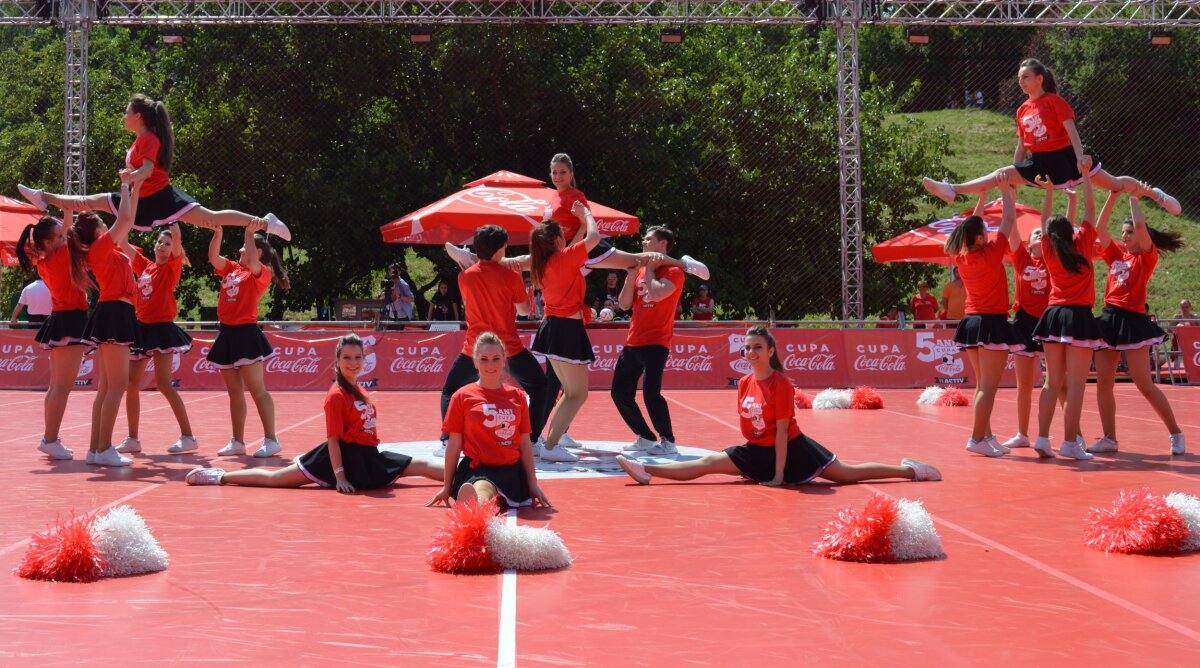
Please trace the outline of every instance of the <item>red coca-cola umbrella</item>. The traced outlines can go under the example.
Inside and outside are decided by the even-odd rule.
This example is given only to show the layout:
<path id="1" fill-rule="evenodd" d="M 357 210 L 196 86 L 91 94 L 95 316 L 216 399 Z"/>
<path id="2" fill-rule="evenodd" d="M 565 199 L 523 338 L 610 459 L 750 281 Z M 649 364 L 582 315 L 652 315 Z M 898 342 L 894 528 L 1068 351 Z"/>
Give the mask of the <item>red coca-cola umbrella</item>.
<path id="1" fill-rule="evenodd" d="M 0 196 L 0 266 L 17 266 L 16 247 L 20 235 L 25 226 L 34 223 L 45 214 L 29 203 L 4 196 Z"/>
<path id="2" fill-rule="evenodd" d="M 502 170 L 465 185 L 463 190 L 382 226 L 381 233 L 385 242 L 411 244 L 441 244 L 447 242 L 461 244 L 469 242 L 476 228 L 488 224 L 499 225 L 507 230 L 513 245 L 524 245 L 528 243 L 530 233 L 543 219 L 553 191 L 537 179 Z M 603 236 L 637 234 L 639 226 L 639 218 L 593 202 L 588 202 Z"/>
<path id="3" fill-rule="evenodd" d="M 929 262 L 949 264 L 949 259 L 942 249 L 949 234 L 963 219 L 972 214 L 971 209 L 947 219 L 936 221 L 872 246 L 872 253 L 876 262 Z M 1016 222 L 1017 232 L 1023 240 L 1042 223 L 1039 209 L 1017 203 L 1016 208 L 1017 218 Z M 989 232 L 993 234 L 999 230 L 1003 205 L 999 199 L 987 204 L 983 212 L 983 217 Z"/>

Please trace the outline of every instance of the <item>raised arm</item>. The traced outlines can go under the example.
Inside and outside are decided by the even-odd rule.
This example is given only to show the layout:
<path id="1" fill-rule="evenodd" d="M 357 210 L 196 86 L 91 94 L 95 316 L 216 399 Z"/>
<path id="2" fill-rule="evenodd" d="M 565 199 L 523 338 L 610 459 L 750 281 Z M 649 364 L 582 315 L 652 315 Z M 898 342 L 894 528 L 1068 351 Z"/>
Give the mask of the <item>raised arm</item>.
<path id="1" fill-rule="evenodd" d="M 184 251 L 182 241 L 182 227 L 177 223 L 173 223 L 170 228 L 171 232 L 171 245 L 170 256 L 173 258 L 183 255 Z"/>
<path id="2" fill-rule="evenodd" d="M 626 269 L 627 273 L 626 279 L 618 296 L 618 305 L 621 310 L 627 311 L 632 308 L 636 286 L 636 278 L 640 267 L 636 265 Z M 649 269 L 646 274 L 649 276 Z"/>
<path id="3" fill-rule="evenodd" d="M 584 244 L 588 251 L 591 251 L 601 240 L 597 224 L 591 212 L 582 202 L 576 201 L 572 208 L 572 212 L 586 225 L 586 234 L 583 239 Z"/>
<path id="4" fill-rule="evenodd" d="M 1080 138 L 1074 120 L 1064 120 L 1063 126 L 1069 138 L 1074 151 L 1079 169 L 1085 175 L 1090 170 L 1092 159 L 1084 153 Z"/>
<path id="5" fill-rule="evenodd" d="M 987 202 L 987 191 L 979 193 L 979 198 L 975 208 L 972 213 L 975 216 L 983 217 Z"/>
<path id="6" fill-rule="evenodd" d="M 1000 186 L 1003 205 L 1001 223 L 999 229 L 999 233 L 1005 236 L 1009 241 L 1010 249 L 1014 241 L 1018 244 L 1021 242 L 1018 234 L 1014 234 L 1016 216 L 1015 203 L 1015 199 L 1016 193 L 1011 184 L 1005 183 Z"/>
<path id="7" fill-rule="evenodd" d="M 1053 214 L 1053 200 L 1054 188 L 1053 184 L 1047 177 L 1039 175 L 1034 180 L 1035 186 L 1043 189 L 1046 193 L 1042 212 L 1041 227 L 1043 234 L 1048 233 L 1048 223 Z"/>
<path id="8" fill-rule="evenodd" d="M 1096 223 L 1097 234 L 1098 240 L 1102 249 L 1108 248 L 1112 240 L 1109 228 L 1109 223 L 1111 216 L 1116 204 L 1122 193 L 1115 191 L 1110 191 L 1109 195 L 1100 213 L 1099 219 Z"/>
<path id="9" fill-rule="evenodd" d="M 1085 168 L 1082 172 L 1082 194 L 1084 210 L 1084 217 L 1081 226 L 1095 225 L 1096 219 L 1095 197 L 1090 175 Z M 1084 156 L 1088 167 L 1090 167 L 1090 157 Z"/>
<path id="10" fill-rule="evenodd" d="M 1133 225 L 1134 235 L 1138 242 L 1138 247 L 1145 249 L 1149 249 L 1154 245 L 1149 233 L 1144 214 L 1140 208 L 1138 192 L 1129 196 L 1130 214 Z M 1145 190 L 1149 190 L 1148 186 Z"/>
<path id="11" fill-rule="evenodd" d="M 214 232 L 208 247 L 208 260 L 215 270 L 220 271 L 224 270 L 228 261 L 220 253 L 220 249 L 223 236 L 223 228 L 218 225 L 207 226 Z"/>
<path id="12" fill-rule="evenodd" d="M 109 234 L 112 239 L 119 247 L 127 244 L 129 232 L 132 228 L 136 214 L 141 183 L 137 181 L 130 181 L 131 172 L 122 172 L 121 201 L 114 226 L 110 229 Z"/>
<path id="13" fill-rule="evenodd" d="M 262 267 L 260 256 L 255 239 L 255 232 L 259 230 L 265 229 L 265 222 L 254 221 L 248 224 L 244 229 L 244 242 L 246 250 L 246 261 L 244 266 L 252 275 L 257 277 L 261 275 Z"/>

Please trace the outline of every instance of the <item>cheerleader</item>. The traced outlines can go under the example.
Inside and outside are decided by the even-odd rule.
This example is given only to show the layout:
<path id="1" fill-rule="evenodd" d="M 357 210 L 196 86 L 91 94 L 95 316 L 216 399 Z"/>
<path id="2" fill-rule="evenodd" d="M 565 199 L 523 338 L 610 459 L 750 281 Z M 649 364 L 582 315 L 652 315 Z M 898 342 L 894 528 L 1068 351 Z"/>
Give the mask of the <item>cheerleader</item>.
<path id="1" fill-rule="evenodd" d="M 71 460 L 74 452 L 62 443 L 59 433 L 69 396 L 74 386 L 82 358 L 87 348 L 83 341 L 88 307 L 86 292 L 75 285 L 71 276 L 71 258 L 64 226 L 56 218 L 44 217 L 22 229 L 16 248 L 19 265 L 28 273 L 35 265 L 39 276 L 47 286 L 51 294 L 52 312 L 34 336 L 40 347 L 49 352 L 50 366 L 49 384 L 44 400 L 44 435 L 36 448 L 53 460 Z"/>
<path id="2" fill-rule="evenodd" d="M 1008 284 L 1004 261 L 1015 222 L 1015 190 L 1005 183 L 1001 188 L 1003 210 L 1000 228 L 995 238 L 989 240 L 984 220 L 978 214 L 967 217 L 948 236 L 943 248 L 962 278 L 966 293 L 964 316 L 959 320 L 954 337 L 955 343 L 965 351 L 974 371 L 976 386 L 973 407 L 973 433 L 965 446 L 968 451 L 994 458 L 1008 453 L 1008 448 L 1000 444 L 991 430 L 990 419 L 996 395 L 1009 353 L 1018 349 L 1018 339 L 1007 319 L 1009 304 Z"/>
<path id="3" fill-rule="evenodd" d="M 1047 308 L 1034 327 L 1033 337 L 1043 345 L 1047 377 L 1039 396 L 1038 435 L 1033 447 L 1041 458 L 1055 457 L 1049 438 L 1049 431 L 1060 395 L 1063 395 L 1064 439 L 1058 454 L 1073 459 L 1091 459 L 1079 434 L 1083 395 L 1094 349 L 1105 347 L 1092 312 L 1095 299 L 1094 274 L 1091 257 L 1096 239 L 1094 194 L 1089 176 L 1085 172 L 1083 179 L 1084 219 L 1077 233 L 1067 218 L 1060 216 L 1043 217 L 1040 243 L 1042 255 L 1050 280 L 1051 289 Z M 1035 183 L 1046 190 L 1055 186 L 1049 179 L 1037 177 Z"/>
<path id="4" fill-rule="evenodd" d="M 1184 244 L 1179 233 L 1161 231 L 1147 225 L 1136 195 L 1129 198 L 1130 218 L 1122 223 L 1121 241 L 1111 239 L 1103 219 L 1098 231 L 1102 257 L 1109 267 L 1104 294 L 1104 307 L 1097 323 L 1107 348 L 1096 351 L 1097 399 L 1104 435 L 1087 449 L 1091 453 L 1117 452 L 1115 379 L 1119 358 L 1124 354 L 1130 378 L 1168 429 L 1171 455 L 1182 455 L 1186 452 L 1185 440 L 1168 399 L 1151 378 L 1150 348 L 1165 341 L 1166 333 L 1147 316 L 1147 287 L 1158 261 L 1159 251 L 1177 252 Z"/>
<path id="5" fill-rule="evenodd" d="M 95 212 L 80 213 L 68 231 L 68 246 L 71 256 L 71 273 L 76 286 L 83 289 L 93 283 L 87 274 L 90 270 L 99 289 L 99 299 L 84 327 L 83 341 L 96 348 L 97 393 L 92 406 L 91 439 L 86 463 L 103 466 L 128 466 L 133 460 L 124 457 L 113 447 L 112 436 L 118 412 L 128 384 L 131 351 L 141 345 L 134 304 L 136 285 L 129 258 L 121 251 L 136 214 L 139 184 L 130 185 L 130 174 L 122 171 L 122 198 L 114 226 L 110 231 Z"/>
<path id="6" fill-rule="evenodd" d="M 244 392 L 249 391 L 258 411 L 264 430 L 264 443 L 253 455 L 260 458 L 273 456 L 283 450 L 276 437 L 274 403 L 264 383 L 263 361 L 275 354 L 258 324 L 258 301 L 272 284 L 286 291 L 290 284 L 278 256 L 265 237 L 254 233 L 265 228 L 265 223 L 258 221 L 246 226 L 243 245 L 239 250 L 239 259 L 236 263 L 221 256 L 222 227 L 212 224 L 213 236 L 208 247 L 208 257 L 217 275 L 223 278 L 220 288 L 217 311 L 219 326 L 216 338 L 207 355 L 207 360 L 218 368 L 228 391 L 233 435 L 228 444 L 218 451 L 218 456 L 244 455 L 246 450 L 244 432 L 247 410 Z"/>
<path id="7" fill-rule="evenodd" d="M 169 114 L 163 102 L 153 100 L 141 94 L 134 94 L 124 112 L 124 127 L 137 136 L 126 154 L 126 168 L 132 171 L 131 181 L 141 183 L 142 199 L 133 228 L 143 231 L 180 221 L 203 226 L 247 226 L 256 221 L 265 223 L 268 232 L 286 240 L 292 238 L 288 227 L 271 212 L 261 219 L 235 210 L 212 211 L 200 205 L 189 195 L 171 184 L 169 174 L 173 160 L 174 136 Z M 105 209 L 116 215 L 120 202 L 120 195 L 113 193 L 83 196 L 71 196 L 50 193 L 18 184 L 18 190 L 26 199 L 43 211 L 51 204 L 65 211 L 76 211 Z"/>
<path id="8" fill-rule="evenodd" d="M 506 348 L 499 336 L 486 331 L 476 338 L 472 357 L 479 374 L 479 381 L 461 387 L 452 398 L 441 430 L 450 435 L 444 462 L 445 471 L 455 473 L 446 476 L 443 487 L 426 505 L 430 506 L 446 503 L 453 497 L 457 503 L 485 503 L 497 495 L 510 507 L 529 506 L 537 503 L 547 507 L 551 505 L 537 483 L 532 444 L 530 438 L 530 411 L 524 394 L 517 388 L 502 384 L 501 375 L 506 363 Z"/>
<path id="9" fill-rule="evenodd" d="M 177 441 L 166 449 L 168 453 L 179 454 L 199 449 L 183 400 L 171 382 L 174 356 L 188 352 L 192 347 L 192 338 L 175 324 L 177 309 L 175 290 L 180 278 L 184 259 L 181 232 L 178 224 L 173 224 L 158 235 L 154 248 L 154 261 L 150 261 L 136 248 L 127 242 L 121 246 L 130 259 L 138 282 L 135 308 L 141 340 L 140 346 L 132 351 L 129 380 L 126 396 L 126 406 L 129 434 L 116 449 L 123 453 L 134 453 L 142 451 L 139 437 L 140 393 L 143 376 L 150 359 L 154 360 L 156 388 L 164 396 L 172 410 L 179 426 L 181 435 Z"/>
<path id="10" fill-rule="evenodd" d="M 335 381 L 326 394 L 323 406 L 327 440 L 312 450 L 296 458 L 293 464 L 280 469 L 257 468 L 226 472 L 219 468 L 195 468 L 186 475 L 188 485 L 232 485 L 258 487 L 293 488 L 312 483 L 344 493 L 389 487 L 401 476 L 417 476 L 442 481 L 443 469 L 439 461 L 411 457 L 400 453 L 379 450 L 376 407 L 356 382 L 364 361 L 363 344 L 359 337 L 352 333 L 342 336 L 335 349 Z"/>
<path id="11" fill-rule="evenodd" d="M 1018 84 L 1028 98 L 1019 108 L 1016 114 L 1018 141 L 1014 156 L 1014 164 L 966 183 L 956 184 L 925 178 L 923 184 L 927 191 L 950 204 L 960 194 L 985 192 L 1003 183 L 1033 185 L 1037 177 L 1044 176 L 1055 188 L 1064 189 L 1079 184 L 1084 173 L 1089 173 L 1096 187 L 1112 191 L 1135 193 L 1151 198 L 1170 213 L 1180 215 L 1181 207 L 1177 200 L 1159 189 L 1143 191 L 1139 182 L 1131 176 L 1112 176 L 1085 154 L 1075 123 L 1075 112 L 1058 93 L 1057 83 L 1052 71 L 1036 59 L 1026 59 L 1019 65 Z"/>
<path id="12" fill-rule="evenodd" d="M 920 481 L 939 481 L 942 474 L 934 467 L 906 457 L 896 466 L 875 463 L 845 464 L 825 448 L 802 433 L 795 419 L 794 387 L 785 375 L 777 354 L 775 340 L 766 327 L 756 326 L 746 332 L 742 354 L 753 370 L 738 382 L 738 412 L 741 431 L 748 442 L 690 461 L 657 465 L 645 464 L 618 454 L 616 460 L 625 472 L 639 484 L 648 485 L 653 475 L 670 480 L 685 481 L 712 474 L 742 476 L 768 486 L 807 483 L 818 477 L 837 483 L 853 483 L 879 479 L 898 478 Z"/>

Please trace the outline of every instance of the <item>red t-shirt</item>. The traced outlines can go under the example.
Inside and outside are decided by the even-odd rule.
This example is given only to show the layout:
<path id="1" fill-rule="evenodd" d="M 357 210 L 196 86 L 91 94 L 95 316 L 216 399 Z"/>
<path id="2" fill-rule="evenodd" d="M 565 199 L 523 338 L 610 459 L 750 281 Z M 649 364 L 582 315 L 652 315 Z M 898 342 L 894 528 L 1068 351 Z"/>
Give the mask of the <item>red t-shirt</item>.
<path id="1" fill-rule="evenodd" d="M 223 269 L 215 271 L 216 275 L 224 277 L 220 287 L 218 303 L 218 321 L 226 325 L 239 325 L 256 323 L 258 318 L 258 301 L 267 290 L 272 280 L 271 270 L 265 265 L 261 265 L 261 273 L 256 277 L 244 266 L 239 263 L 227 260 Z"/>
<path id="2" fill-rule="evenodd" d="M 981 250 L 952 256 L 951 260 L 959 270 L 967 295 L 964 313 L 969 314 L 1007 314 L 1010 305 L 1008 289 L 1007 275 L 1004 265 L 1004 259 L 1009 243 L 1006 235 L 998 233 L 995 237 L 988 241 Z"/>
<path id="3" fill-rule="evenodd" d="M 360 401 L 351 393 L 334 383 L 328 391 L 324 403 L 324 410 L 326 426 L 326 434 L 328 438 L 336 438 L 343 443 L 349 442 L 364 446 L 377 446 L 379 442 L 376 426 L 376 411 L 374 405 Z"/>
<path id="4" fill-rule="evenodd" d="M 581 311 L 590 312 L 585 307 L 586 283 L 580 271 L 587 259 L 588 250 L 582 241 L 570 245 L 560 252 L 554 254 L 546 264 L 541 284 L 543 294 L 544 312 L 545 316 L 570 317 Z"/>
<path id="5" fill-rule="evenodd" d="M 770 447 L 775 446 L 776 421 L 782 419 L 789 419 L 788 441 L 800 435 L 801 431 L 795 419 L 795 398 L 794 387 L 783 373 L 776 372 L 763 381 L 757 381 L 751 373 L 740 379 L 738 385 L 738 397 L 739 419 L 742 433 L 749 444 Z"/>
<path id="6" fill-rule="evenodd" d="M 1092 263 L 1093 253 L 1096 237 L 1096 230 L 1090 225 L 1085 225 L 1077 230 L 1074 236 L 1074 248 L 1088 260 L 1082 273 L 1077 274 L 1066 270 L 1057 257 L 1049 236 L 1044 234 L 1041 238 L 1042 256 L 1050 277 L 1051 287 L 1048 305 L 1079 306 L 1093 307 L 1095 302 L 1094 269 Z"/>
<path id="7" fill-rule="evenodd" d="M 132 303 L 136 293 L 136 284 L 130 259 L 118 249 L 110 234 L 105 232 L 91 244 L 87 254 L 87 264 L 100 288 L 99 302 L 113 301 L 125 299 Z"/>
<path id="8" fill-rule="evenodd" d="M 571 244 L 582 225 L 582 221 L 571 211 L 576 200 L 586 205 L 588 204 L 586 197 L 579 189 L 569 188 L 561 192 L 555 191 L 550 198 L 548 209 L 550 213 L 550 219 L 559 223 L 564 232 L 564 238 L 567 244 Z"/>
<path id="9" fill-rule="evenodd" d="M 1040 258 L 1034 258 L 1022 243 L 1016 251 L 1008 253 L 1014 268 L 1016 288 L 1014 309 L 1019 309 L 1032 316 L 1039 317 L 1043 314 L 1049 304 L 1050 286 L 1049 274 L 1045 262 Z"/>
<path id="10" fill-rule="evenodd" d="M 52 301 L 52 312 L 79 310 L 86 311 L 88 307 L 86 292 L 75 285 L 71 276 L 71 266 L 69 249 L 65 245 L 56 250 L 48 256 L 39 260 L 36 265 L 38 275 L 46 284 L 50 292 Z"/>
<path id="11" fill-rule="evenodd" d="M 507 385 L 495 390 L 488 390 L 476 383 L 471 383 L 458 390 L 451 398 L 442 427 L 443 432 L 449 434 L 461 434 L 463 438 L 463 454 L 472 460 L 471 467 L 511 465 L 519 461 L 521 434 L 531 434 L 530 417 L 525 395 L 520 389 Z"/>
<path id="12" fill-rule="evenodd" d="M 1132 255 L 1121 242 L 1114 240 L 1100 254 L 1109 267 L 1106 283 L 1104 300 L 1106 304 L 1137 313 L 1146 313 L 1147 301 L 1147 286 L 1158 260 L 1158 249 L 1152 245 L 1148 251 Z"/>
<path id="13" fill-rule="evenodd" d="M 626 346 L 646 346 L 651 345 L 670 346 L 672 338 L 677 304 L 681 296 L 685 279 L 683 271 L 679 267 L 669 266 L 659 266 L 654 273 L 656 279 L 674 284 L 674 290 L 668 297 L 656 302 L 648 300 L 649 290 L 645 267 L 640 268 L 636 276 L 636 290 L 632 305 L 631 321 Z"/>
<path id="14" fill-rule="evenodd" d="M 937 313 L 939 309 L 939 300 L 932 294 L 928 294 L 923 297 L 919 293 L 910 299 L 910 309 L 913 315 L 913 320 L 933 320 L 937 319 Z"/>
<path id="15" fill-rule="evenodd" d="M 173 256 L 165 263 L 160 265 L 148 259 L 135 247 L 135 255 L 132 259 L 133 268 L 137 276 L 137 296 L 135 305 L 138 321 L 149 324 L 173 322 L 177 315 L 177 304 L 174 293 L 181 276 L 183 255 Z"/>
<path id="16" fill-rule="evenodd" d="M 710 296 L 703 298 L 697 297 L 693 299 L 691 303 L 692 307 L 693 320 L 702 321 L 711 321 L 715 317 L 711 310 L 714 304 L 714 299 Z M 707 312 L 699 312 L 695 310 L 695 306 L 703 306 L 709 309 Z"/>
<path id="17" fill-rule="evenodd" d="M 458 283 L 465 305 L 467 328 L 466 337 L 462 351 L 466 356 L 472 356 L 476 339 L 481 334 L 488 331 L 495 333 L 504 343 L 506 355 L 511 357 L 526 349 L 518 335 L 515 321 L 516 315 L 515 305 L 526 301 L 526 293 L 523 280 L 517 272 L 507 269 L 498 263 L 489 261 L 481 261 L 459 274 Z"/>
<path id="18" fill-rule="evenodd" d="M 1016 113 L 1017 125 L 1017 133 L 1024 146 L 1031 152 L 1046 152 L 1058 150 L 1071 146 L 1070 139 L 1063 124 L 1066 121 L 1075 119 L 1075 114 L 1069 104 L 1057 94 L 1046 93 L 1037 98 L 1028 100 L 1021 105 Z"/>
<path id="19" fill-rule="evenodd" d="M 161 144 L 159 139 L 151 132 L 145 132 L 137 137 L 126 153 L 126 165 L 131 169 L 140 169 L 145 160 L 150 160 L 154 166 L 152 172 L 143 182 L 140 193 L 142 199 L 160 191 L 171 183 L 167 171 L 159 166 L 158 154 Z"/>

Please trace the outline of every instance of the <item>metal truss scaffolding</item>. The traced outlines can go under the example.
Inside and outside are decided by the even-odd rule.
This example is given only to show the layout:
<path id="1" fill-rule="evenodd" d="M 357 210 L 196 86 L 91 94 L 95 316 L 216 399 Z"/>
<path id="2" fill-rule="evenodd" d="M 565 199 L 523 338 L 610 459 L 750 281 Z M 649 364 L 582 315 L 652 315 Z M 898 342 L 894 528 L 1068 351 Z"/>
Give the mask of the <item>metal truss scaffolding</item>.
<path id="1" fill-rule="evenodd" d="M 692 24 L 818 24 L 828 21 L 837 30 L 840 205 L 842 231 L 843 319 L 862 319 L 864 302 L 861 158 L 860 146 L 858 33 L 863 24 L 974 26 L 1108 26 L 1154 28 L 1200 28 L 1200 0 L 1056 0 L 1044 2 L 1017 0 L 627 0 L 592 1 L 558 0 L 223 0 L 0 0 L 0 25 L 62 25 L 66 40 L 65 149 L 64 190 L 81 194 L 86 190 L 87 86 L 88 33 L 94 23 L 121 25 L 389 24 L 661 24 L 678 26 Z"/>

